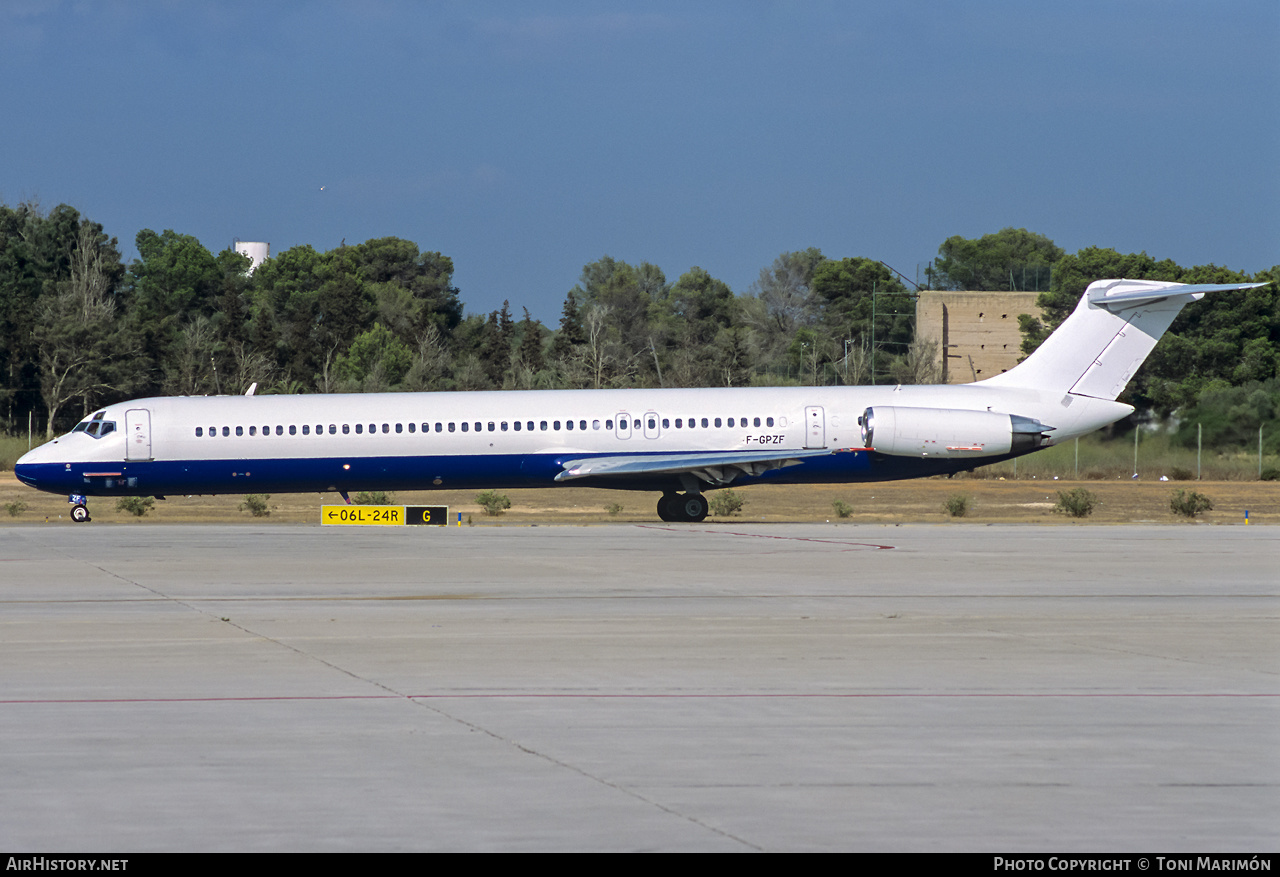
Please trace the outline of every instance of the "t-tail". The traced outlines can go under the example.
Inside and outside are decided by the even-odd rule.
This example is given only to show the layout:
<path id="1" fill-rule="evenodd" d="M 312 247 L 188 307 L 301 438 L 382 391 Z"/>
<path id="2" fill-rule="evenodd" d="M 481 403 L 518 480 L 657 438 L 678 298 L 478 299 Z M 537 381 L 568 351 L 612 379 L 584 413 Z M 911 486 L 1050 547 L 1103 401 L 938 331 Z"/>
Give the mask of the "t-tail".
<path id="1" fill-rule="evenodd" d="M 981 382 L 985 386 L 1033 389 L 1115 401 L 1183 307 L 1208 293 L 1261 287 L 1266 283 L 1190 285 L 1157 281 L 1119 279 L 1096 281 L 1090 285 L 1072 313 L 1029 358 L 1007 372 Z"/>

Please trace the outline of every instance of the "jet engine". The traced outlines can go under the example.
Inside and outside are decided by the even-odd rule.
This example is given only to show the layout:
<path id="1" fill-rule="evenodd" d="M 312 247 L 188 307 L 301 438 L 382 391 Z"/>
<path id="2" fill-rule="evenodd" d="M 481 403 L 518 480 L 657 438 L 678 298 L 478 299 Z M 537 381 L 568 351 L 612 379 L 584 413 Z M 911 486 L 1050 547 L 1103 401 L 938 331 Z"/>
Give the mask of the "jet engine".
<path id="1" fill-rule="evenodd" d="M 1012 453 L 1019 454 L 1045 447 L 1053 443 L 1047 433 L 1055 429 L 1031 418 L 987 411 L 878 406 L 866 409 L 859 421 L 864 446 L 887 455 L 952 458 L 988 457 Z"/>

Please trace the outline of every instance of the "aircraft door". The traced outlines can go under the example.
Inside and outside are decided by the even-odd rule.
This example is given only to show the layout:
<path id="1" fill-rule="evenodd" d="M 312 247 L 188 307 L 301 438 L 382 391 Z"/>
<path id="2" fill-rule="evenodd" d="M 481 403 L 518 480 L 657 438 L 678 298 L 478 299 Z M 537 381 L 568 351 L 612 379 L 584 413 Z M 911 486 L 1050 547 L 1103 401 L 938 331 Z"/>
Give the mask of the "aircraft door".
<path id="1" fill-rule="evenodd" d="M 631 435 L 631 418 L 629 414 L 625 412 L 619 412 L 616 416 L 616 434 L 619 439 L 629 439 Z"/>
<path id="2" fill-rule="evenodd" d="M 152 459 L 150 413 L 148 409 L 130 409 L 125 412 L 126 453 L 125 460 L 130 461 L 144 461 Z"/>
<path id="3" fill-rule="evenodd" d="M 824 409 L 820 406 L 806 406 L 805 411 L 805 448 L 826 448 Z"/>

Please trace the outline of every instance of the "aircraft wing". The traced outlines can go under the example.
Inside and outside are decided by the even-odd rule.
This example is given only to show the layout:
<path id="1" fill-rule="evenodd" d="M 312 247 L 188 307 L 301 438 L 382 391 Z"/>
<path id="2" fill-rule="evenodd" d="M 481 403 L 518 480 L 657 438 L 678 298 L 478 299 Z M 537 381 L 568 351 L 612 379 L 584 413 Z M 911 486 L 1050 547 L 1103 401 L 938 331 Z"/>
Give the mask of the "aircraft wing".
<path id="1" fill-rule="evenodd" d="M 564 462 L 562 471 L 555 476 L 557 483 L 592 477 L 625 478 L 630 477 L 641 478 L 659 475 L 688 474 L 714 485 L 728 484 L 740 475 L 758 475 L 771 470 L 800 464 L 804 458 L 826 456 L 835 452 L 831 449 L 785 450 L 780 449 L 753 451 L 689 453 L 665 453 L 629 456 L 608 456 L 577 459 Z"/>

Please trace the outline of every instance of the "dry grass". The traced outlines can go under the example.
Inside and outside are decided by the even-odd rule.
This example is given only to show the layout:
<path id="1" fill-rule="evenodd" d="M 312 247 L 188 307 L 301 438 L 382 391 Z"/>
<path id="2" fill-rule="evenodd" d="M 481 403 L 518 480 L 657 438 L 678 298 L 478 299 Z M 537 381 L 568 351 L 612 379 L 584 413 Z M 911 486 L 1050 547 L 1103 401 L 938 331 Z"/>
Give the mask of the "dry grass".
<path id="1" fill-rule="evenodd" d="M 1084 485 L 1101 501 L 1088 523 L 1171 522 L 1178 520 L 1170 511 L 1169 500 L 1176 487 L 1191 487 L 1213 499 L 1214 510 L 1199 517 L 1201 522 L 1243 524 L 1245 509 L 1253 523 L 1280 523 L 1280 482 L 1233 481 L 1185 483 L 1142 481 L 967 480 L 936 478 L 913 481 L 856 485 L 756 486 L 737 489 L 745 502 L 741 513 L 726 524 L 749 521 L 874 523 L 949 522 L 956 526 L 1001 522 L 1025 522 L 1072 526 L 1081 522 L 1052 513 L 1058 491 Z M 614 522 L 656 522 L 656 492 L 611 491 L 574 487 L 553 488 L 505 491 L 513 505 L 501 518 L 486 517 L 476 501 L 477 491 L 396 492 L 397 505 L 449 505 L 452 521 L 461 512 L 465 526 L 469 516 L 476 527 L 539 524 L 602 524 Z M 115 510 L 115 499 L 91 497 L 89 506 L 95 522 L 147 526 L 158 524 L 201 522 L 274 524 L 285 523 L 319 523 L 321 504 L 339 504 L 339 496 L 313 494 L 271 495 L 269 518 L 256 518 L 239 508 L 244 496 L 174 497 L 158 502 L 144 519 Z M 19 500 L 29 507 L 18 516 L 0 515 L 0 526 L 43 521 L 70 523 L 66 497 L 39 493 L 19 484 L 10 472 L 0 473 L 0 507 Z M 946 499 L 960 490 L 973 501 L 967 517 L 953 521 L 943 508 Z M 847 502 L 854 509 L 848 518 L 839 518 L 832 512 L 835 500 Z M 623 508 L 614 516 L 605 509 L 614 503 Z"/>

